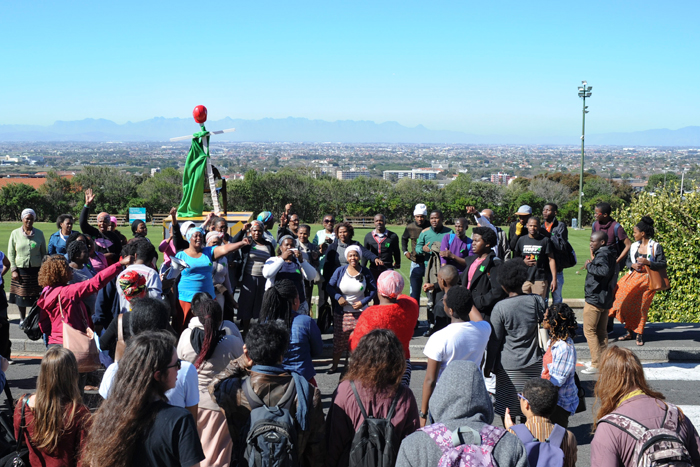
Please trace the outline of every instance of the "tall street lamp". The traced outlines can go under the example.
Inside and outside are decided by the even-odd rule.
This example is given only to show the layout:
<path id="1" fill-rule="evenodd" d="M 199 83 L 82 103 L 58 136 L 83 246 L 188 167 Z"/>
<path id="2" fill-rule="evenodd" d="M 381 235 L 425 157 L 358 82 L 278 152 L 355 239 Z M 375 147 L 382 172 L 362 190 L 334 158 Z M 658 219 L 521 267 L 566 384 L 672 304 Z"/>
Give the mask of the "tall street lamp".
<path id="1" fill-rule="evenodd" d="M 578 96 L 583 99 L 583 103 L 581 147 L 581 160 L 580 175 L 579 196 L 578 217 L 579 229 L 583 228 L 582 210 L 583 188 L 584 164 L 584 154 L 585 132 L 585 116 L 588 112 L 586 104 L 586 98 L 591 96 L 592 86 L 588 86 L 586 81 L 584 80 L 581 86 L 578 87 Z"/>

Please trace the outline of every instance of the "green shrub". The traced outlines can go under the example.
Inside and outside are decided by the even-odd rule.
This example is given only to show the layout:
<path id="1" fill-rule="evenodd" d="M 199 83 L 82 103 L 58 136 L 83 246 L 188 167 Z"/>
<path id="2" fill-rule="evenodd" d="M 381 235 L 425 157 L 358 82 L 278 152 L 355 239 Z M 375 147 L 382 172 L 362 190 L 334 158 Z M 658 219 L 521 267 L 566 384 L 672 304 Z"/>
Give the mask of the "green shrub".
<path id="1" fill-rule="evenodd" d="M 632 229 L 645 214 L 654 219 L 655 238 L 663 247 L 668 264 L 667 270 L 671 286 L 670 290 L 656 293 L 649 314 L 649 322 L 700 322 L 700 193 L 693 191 L 686 193 L 682 200 L 676 185 L 665 188 L 653 194 L 644 192 L 631 202 L 629 206 L 616 211 L 614 218 L 621 223 L 632 240 Z"/>

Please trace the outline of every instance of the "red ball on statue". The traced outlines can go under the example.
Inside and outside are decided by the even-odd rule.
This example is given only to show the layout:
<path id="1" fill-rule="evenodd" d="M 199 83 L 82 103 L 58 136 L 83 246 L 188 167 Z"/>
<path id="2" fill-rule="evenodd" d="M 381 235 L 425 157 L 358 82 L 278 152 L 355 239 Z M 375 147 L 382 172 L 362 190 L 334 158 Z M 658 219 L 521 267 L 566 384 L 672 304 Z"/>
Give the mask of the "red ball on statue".
<path id="1" fill-rule="evenodd" d="M 193 113 L 194 120 L 199 124 L 202 124 L 206 122 L 207 118 L 207 111 L 206 107 L 202 105 L 199 105 L 194 108 Z"/>

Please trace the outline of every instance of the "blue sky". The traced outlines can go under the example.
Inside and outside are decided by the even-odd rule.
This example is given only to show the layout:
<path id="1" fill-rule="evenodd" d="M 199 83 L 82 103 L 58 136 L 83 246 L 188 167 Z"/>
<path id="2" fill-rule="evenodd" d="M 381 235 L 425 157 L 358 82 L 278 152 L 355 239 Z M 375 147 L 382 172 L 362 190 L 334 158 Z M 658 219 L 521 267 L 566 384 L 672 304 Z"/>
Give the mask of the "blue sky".
<path id="1" fill-rule="evenodd" d="M 575 91 L 583 78 L 594 87 L 586 132 L 599 133 L 700 125 L 700 27 L 700 2 L 591 1 L 587 2 L 376 2 L 232 2 L 123 2 L 4 2 L 0 25 L 3 35 L 0 80 L 0 124 L 50 124 L 57 120 L 105 118 L 121 123 L 156 117 L 188 117 L 196 103 L 208 106 L 210 120 L 221 118 L 306 117 L 312 119 L 394 121 L 406 125 L 493 135 L 580 135 L 581 103 Z"/>

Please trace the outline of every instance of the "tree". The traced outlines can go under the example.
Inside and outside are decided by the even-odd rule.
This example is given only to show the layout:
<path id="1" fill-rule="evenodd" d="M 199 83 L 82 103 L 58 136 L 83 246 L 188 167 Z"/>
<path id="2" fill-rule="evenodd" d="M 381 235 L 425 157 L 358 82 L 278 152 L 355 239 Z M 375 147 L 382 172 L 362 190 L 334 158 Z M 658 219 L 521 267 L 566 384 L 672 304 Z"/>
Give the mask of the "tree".
<path id="1" fill-rule="evenodd" d="M 13 221 L 21 221 L 21 211 L 27 208 L 31 208 L 36 212 L 38 220 L 45 220 L 44 209 L 44 198 L 32 186 L 21 183 L 13 183 L 5 186 L 0 193 L 0 205 L 3 219 Z"/>
<path id="2" fill-rule="evenodd" d="M 672 182 L 680 182 L 681 178 L 674 173 L 667 172 L 667 173 L 656 174 L 652 175 L 648 178 L 647 185 L 645 188 L 645 191 L 650 192 L 655 192 L 657 189 L 662 188 Z"/>
<path id="3" fill-rule="evenodd" d="M 55 171 L 48 171 L 45 183 L 39 187 L 37 191 L 43 198 L 43 204 L 45 208 L 44 217 L 48 220 L 55 220 L 60 214 L 69 213 L 74 213 L 77 205 L 80 204 L 78 191 L 68 178 L 60 177 Z"/>
<path id="4" fill-rule="evenodd" d="M 549 204 L 549 202 L 557 204 L 557 206 L 562 206 L 571 199 L 572 193 L 569 187 L 561 183 L 545 178 L 536 178 L 531 181 L 529 188 L 538 198 L 546 199 Z"/>
<path id="5" fill-rule="evenodd" d="M 171 207 L 177 207 L 181 201 L 182 195 L 182 174 L 177 170 L 173 168 L 167 168 L 148 178 L 137 187 L 137 194 L 141 200 L 135 199 L 131 201 L 130 206 L 137 207 L 132 203 L 139 202 L 143 203 L 142 206 L 146 208 L 148 214 L 152 215 L 158 213 L 168 213 Z"/>
<path id="6" fill-rule="evenodd" d="M 92 188 L 96 197 L 96 210 L 101 211 L 105 211 L 113 214 L 118 213 L 125 213 L 128 207 L 128 204 L 131 199 L 137 197 L 137 187 L 141 184 L 145 177 L 142 175 L 136 175 L 111 167 L 93 167 L 87 166 L 83 168 L 83 172 L 74 178 L 75 185 L 83 191 L 88 188 Z"/>

